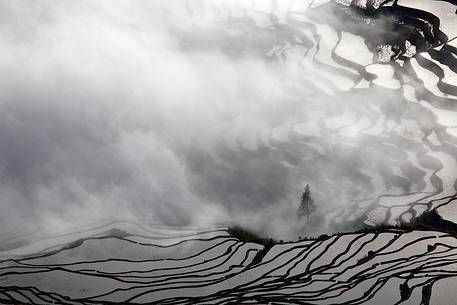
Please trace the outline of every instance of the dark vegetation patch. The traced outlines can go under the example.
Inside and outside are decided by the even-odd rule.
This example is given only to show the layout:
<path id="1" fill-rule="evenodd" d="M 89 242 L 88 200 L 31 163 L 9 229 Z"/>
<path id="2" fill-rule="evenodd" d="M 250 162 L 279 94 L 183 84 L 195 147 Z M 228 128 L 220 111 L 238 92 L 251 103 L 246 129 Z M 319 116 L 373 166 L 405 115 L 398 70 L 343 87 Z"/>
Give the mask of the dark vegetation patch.
<path id="1" fill-rule="evenodd" d="M 426 284 L 428 285 L 423 286 L 422 291 L 422 305 L 430 305 L 430 301 L 432 293 L 432 287 L 433 283 Z"/>
<path id="2" fill-rule="evenodd" d="M 405 301 L 405 300 L 409 299 L 409 298 L 411 294 L 413 289 L 412 289 L 408 286 L 407 282 L 403 282 L 405 283 L 400 284 L 400 291 L 401 301 Z"/>
<path id="3" fill-rule="evenodd" d="M 232 226 L 234 227 L 229 227 L 228 230 L 229 235 L 243 242 L 250 242 L 260 244 L 266 246 L 267 246 L 279 243 L 279 242 L 271 238 L 269 238 L 263 237 L 251 231 L 241 227 L 242 226 Z"/>
<path id="4" fill-rule="evenodd" d="M 375 233 L 394 232 L 399 233 L 408 232 L 416 230 L 429 231 L 437 231 L 451 234 L 457 236 L 457 224 L 443 219 L 435 210 L 425 212 L 408 223 L 404 222 L 397 225 L 381 224 L 374 226 L 369 226 L 365 225 L 361 228 L 356 230 L 345 232 L 339 232 L 331 234 L 323 234 L 319 236 L 299 237 L 297 241 L 306 241 L 311 240 L 324 241 L 335 235 L 362 233 Z M 264 250 L 268 251 L 273 245 L 285 243 L 283 241 L 261 236 L 251 231 L 239 226 L 228 227 L 229 235 L 243 242 L 250 242 L 260 244 L 265 246 Z M 433 245 L 429 245 L 428 251 L 434 251 Z"/>
<path id="5" fill-rule="evenodd" d="M 264 248 L 258 251 L 253 259 L 249 265 L 250 266 L 256 265 L 257 264 L 261 262 L 266 254 L 267 254 L 272 247 L 273 247 L 274 243 L 270 243 L 272 244 L 265 245 Z"/>
<path id="6" fill-rule="evenodd" d="M 365 263 L 370 260 L 375 256 L 375 252 L 373 250 L 369 250 L 366 256 L 365 256 L 358 260 L 358 264 L 362 264 Z"/>
<path id="7" fill-rule="evenodd" d="M 84 241 L 84 239 L 78 239 L 76 240 L 71 242 L 66 245 L 65 245 L 64 249 L 67 249 L 65 250 L 76 248 L 82 245 Z"/>
<path id="8" fill-rule="evenodd" d="M 113 228 L 108 232 L 108 236 L 120 238 L 124 238 L 130 235 L 129 234 L 127 231 L 117 228 Z"/>
<path id="9" fill-rule="evenodd" d="M 259 235 L 253 232 L 243 228 L 239 226 L 234 226 L 228 228 L 229 235 L 243 242 L 250 242 L 259 244 L 264 245 L 263 249 L 259 250 L 249 265 L 250 266 L 256 265 L 261 262 L 263 258 L 274 245 L 283 242 L 282 240 L 279 242 L 271 238 L 266 238 Z"/>
<path id="10" fill-rule="evenodd" d="M 420 216 L 415 219 L 413 226 L 414 226 L 426 229 L 431 229 L 435 230 L 449 233 L 453 235 L 457 235 L 457 224 L 447 220 L 444 220 L 435 210 L 431 210 L 433 211 L 425 212 Z"/>
<path id="11" fill-rule="evenodd" d="M 416 230 L 429 231 L 438 231 L 448 233 L 453 235 L 457 235 L 457 224 L 450 221 L 445 220 L 434 210 L 424 212 L 424 213 L 414 219 L 410 223 L 403 222 L 397 225 L 382 224 L 372 227 L 367 226 L 361 229 L 354 231 L 354 233 L 380 233 L 390 231 L 400 231 L 402 232 L 407 231 L 407 232 Z"/>
<path id="12" fill-rule="evenodd" d="M 289 242 L 296 242 L 294 241 L 290 241 L 278 240 L 271 238 L 267 237 L 263 237 L 260 235 L 250 230 L 244 228 L 240 226 L 234 226 L 228 228 L 228 232 L 230 236 L 235 238 L 243 242 L 250 242 L 260 244 L 270 248 L 276 244 L 281 244 Z M 318 236 L 314 236 L 304 237 L 300 236 L 297 241 L 307 241 L 312 240 L 323 241 L 328 239 L 333 235 L 323 234 Z"/>

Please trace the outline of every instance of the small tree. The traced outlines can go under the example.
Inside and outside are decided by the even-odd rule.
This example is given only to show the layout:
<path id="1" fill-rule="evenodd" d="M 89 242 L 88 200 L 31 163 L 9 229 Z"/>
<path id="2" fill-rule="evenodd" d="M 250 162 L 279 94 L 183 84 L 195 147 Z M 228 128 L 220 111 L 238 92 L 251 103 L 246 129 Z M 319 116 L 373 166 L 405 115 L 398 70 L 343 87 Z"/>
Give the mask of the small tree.
<path id="1" fill-rule="evenodd" d="M 300 217 L 305 217 L 307 218 L 307 222 L 309 222 L 309 217 L 310 215 L 315 209 L 314 201 L 311 196 L 311 193 L 309 184 L 307 184 L 301 197 L 301 203 L 297 210 L 297 215 Z"/>

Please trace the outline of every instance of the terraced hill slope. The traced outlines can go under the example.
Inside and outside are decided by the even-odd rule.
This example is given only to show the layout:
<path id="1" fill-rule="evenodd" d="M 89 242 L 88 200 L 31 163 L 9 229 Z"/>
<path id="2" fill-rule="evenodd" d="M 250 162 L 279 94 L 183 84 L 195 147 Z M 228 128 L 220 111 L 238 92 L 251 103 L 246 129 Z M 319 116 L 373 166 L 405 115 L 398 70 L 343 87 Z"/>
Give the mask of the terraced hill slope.
<path id="1" fill-rule="evenodd" d="M 83 235 L 79 233 L 57 235 L 17 248 L 1 252 L 0 271 L 0 301 L 5 304 L 183 304 L 452 304 L 455 297 L 457 237 L 446 233 L 434 231 L 420 231 L 404 232 L 397 230 L 379 233 L 348 233 L 304 241 L 275 244 L 265 252 L 262 245 L 240 241 L 230 236 L 224 228 L 203 228 L 173 227 L 148 223 L 135 223 L 118 221 L 85 228 Z"/>
<path id="2" fill-rule="evenodd" d="M 196 147 L 188 157 L 200 156 L 188 163 L 188 175 L 193 178 L 192 193 L 224 205 L 228 215 L 244 216 L 250 212 L 290 208 L 291 197 L 300 192 L 302 180 L 310 183 L 318 206 L 313 225 L 323 230 L 410 222 L 425 211 L 435 210 L 444 220 L 457 224 L 457 44 L 456 1 L 399 0 L 395 1 L 360 0 L 270 1 L 202 1 L 188 1 L 176 12 L 171 9 L 168 18 L 176 19 L 177 26 L 173 30 L 179 50 L 193 54 L 221 53 L 235 62 L 252 57 L 259 58 L 286 80 L 280 85 L 262 89 L 262 98 L 269 102 L 260 105 L 266 114 L 260 130 L 251 126 L 253 118 L 248 97 L 245 108 L 222 115 L 231 133 L 216 135 L 222 144 L 212 151 L 206 151 L 207 147 Z M 457 301 L 457 238 L 454 234 L 433 230 L 366 232 L 336 234 L 308 240 L 264 245 L 235 239 L 225 227 L 179 227 L 150 222 L 98 221 L 62 232 L 37 231 L 23 233 L 21 226 L 0 234 L 0 303 L 7 304 L 377 304 L 451 305 Z M 180 13 L 192 22 L 181 27 Z M 215 101 L 218 106 L 236 101 Z M 241 83 L 236 90 L 247 90 Z"/>

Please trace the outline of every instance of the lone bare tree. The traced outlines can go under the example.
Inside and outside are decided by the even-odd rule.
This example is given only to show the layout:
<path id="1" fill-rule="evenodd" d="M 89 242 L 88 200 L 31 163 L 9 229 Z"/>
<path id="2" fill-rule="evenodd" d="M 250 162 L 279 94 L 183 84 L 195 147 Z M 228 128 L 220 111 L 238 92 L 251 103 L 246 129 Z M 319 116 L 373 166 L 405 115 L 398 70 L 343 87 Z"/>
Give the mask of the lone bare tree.
<path id="1" fill-rule="evenodd" d="M 306 217 L 307 219 L 308 224 L 309 222 L 309 218 L 311 213 L 315 210 L 315 206 L 314 201 L 311 196 L 311 193 L 309 184 L 307 184 L 301 197 L 301 201 L 300 205 L 297 210 L 297 215 L 300 217 Z"/>

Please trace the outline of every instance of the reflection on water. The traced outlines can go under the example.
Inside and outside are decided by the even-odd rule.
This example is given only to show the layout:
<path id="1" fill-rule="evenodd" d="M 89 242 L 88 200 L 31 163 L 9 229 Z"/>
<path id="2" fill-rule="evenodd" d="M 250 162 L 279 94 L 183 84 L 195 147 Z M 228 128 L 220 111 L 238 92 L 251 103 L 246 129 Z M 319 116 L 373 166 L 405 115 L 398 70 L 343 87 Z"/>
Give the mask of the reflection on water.
<path id="1" fill-rule="evenodd" d="M 183 47 L 190 52 L 218 46 L 230 56 L 239 57 L 256 51 L 263 54 L 270 65 L 284 66 L 294 71 L 296 78 L 281 87 L 283 109 L 279 106 L 273 120 L 267 122 L 271 130 L 270 136 L 237 134 L 235 142 L 217 156 L 223 163 L 205 164 L 213 171 L 225 171 L 226 175 L 218 181 L 203 181 L 197 190 L 204 194 L 217 183 L 226 186 L 244 184 L 256 192 L 248 198 L 252 205 L 277 203 L 279 193 L 298 194 L 303 184 L 310 183 L 323 211 L 338 206 L 327 214 L 327 223 L 333 222 L 364 221 L 368 224 L 384 222 L 396 223 L 401 219 L 405 220 L 433 206 L 433 200 L 456 194 L 457 162 L 456 130 L 457 122 L 456 89 L 457 49 L 451 44 L 446 44 L 448 37 L 440 30 L 440 19 L 429 12 L 389 2 L 381 7 L 376 3 L 350 5 L 344 1 L 317 3 L 307 8 L 304 2 L 291 1 L 286 4 L 277 2 L 268 10 L 253 6 L 243 11 L 236 7 L 225 7 L 218 26 L 202 26 L 182 33 Z M 245 190 L 234 187 L 234 193 L 224 198 L 226 204 L 233 206 L 239 204 L 237 193 Z M 248 176 L 252 165 L 269 168 L 263 172 L 252 169 L 256 173 L 255 178 Z M 200 37 L 217 37 L 225 43 L 221 46 L 218 41 L 199 41 Z M 293 201 L 292 196 L 286 195 L 288 200 Z"/>

